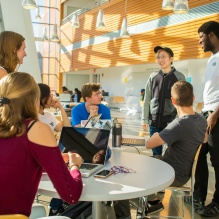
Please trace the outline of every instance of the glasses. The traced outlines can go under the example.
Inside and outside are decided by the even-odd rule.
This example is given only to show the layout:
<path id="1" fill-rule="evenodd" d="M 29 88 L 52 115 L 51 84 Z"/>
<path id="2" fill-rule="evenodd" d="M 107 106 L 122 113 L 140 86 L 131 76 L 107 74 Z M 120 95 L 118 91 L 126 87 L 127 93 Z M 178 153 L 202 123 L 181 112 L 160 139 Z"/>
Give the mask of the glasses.
<path id="1" fill-rule="evenodd" d="M 133 170 L 124 166 L 114 166 L 109 170 L 115 173 L 113 174 L 124 173 L 135 173 L 137 172 Z"/>
<path id="2" fill-rule="evenodd" d="M 167 56 L 157 56 L 156 58 L 157 60 L 161 59 L 165 59 L 169 57 Z"/>

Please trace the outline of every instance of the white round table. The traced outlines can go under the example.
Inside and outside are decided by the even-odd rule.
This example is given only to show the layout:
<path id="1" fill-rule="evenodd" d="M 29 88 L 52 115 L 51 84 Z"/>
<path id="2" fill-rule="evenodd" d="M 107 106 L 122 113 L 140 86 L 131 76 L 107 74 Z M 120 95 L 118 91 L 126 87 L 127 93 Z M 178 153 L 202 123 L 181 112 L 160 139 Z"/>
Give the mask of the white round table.
<path id="1" fill-rule="evenodd" d="M 137 172 L 134 173 L 121 173 L 112 175 L 105 179 L 95 178 L 92 176 L 88 178 L 83 178 L 84 188 L 81 196 L 79 201 L 93 201 L 92 210 L 92 218 L 99 219 L 101 218 L 101 202 L 104 201 L 120 200 L 129 199 L 145 196 L 149 195 L 162 190 L 169 186 L 174 181 L 175 173 L 172 167 L 166 163 L 160 160 L 150 157 L 142 155 L 130 153 L 123 152 L 118 150 L 112 150 L 112 156 L 109 161 L 108 160 L 104 169 L 109 169 L 113 166 L 125 166 Z M 59 198 L 57 193 L 50 180 L 44 176 L 41 181 L 38 189 L 38 193 L 42 195 Z"/>

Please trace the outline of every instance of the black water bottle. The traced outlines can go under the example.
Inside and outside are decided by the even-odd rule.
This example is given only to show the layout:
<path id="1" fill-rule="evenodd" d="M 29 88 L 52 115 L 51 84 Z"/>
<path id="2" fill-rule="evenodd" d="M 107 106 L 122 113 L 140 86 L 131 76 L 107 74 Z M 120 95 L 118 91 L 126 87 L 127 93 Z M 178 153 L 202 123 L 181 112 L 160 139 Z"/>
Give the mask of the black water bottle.
<path id="1" fill-rule="evenodd" d="M 122 135 L 122 124 L 120 123 L 114 123 L 113 129 L 112 132 L 112 146 L 115 147 L 121 147 Z"/>

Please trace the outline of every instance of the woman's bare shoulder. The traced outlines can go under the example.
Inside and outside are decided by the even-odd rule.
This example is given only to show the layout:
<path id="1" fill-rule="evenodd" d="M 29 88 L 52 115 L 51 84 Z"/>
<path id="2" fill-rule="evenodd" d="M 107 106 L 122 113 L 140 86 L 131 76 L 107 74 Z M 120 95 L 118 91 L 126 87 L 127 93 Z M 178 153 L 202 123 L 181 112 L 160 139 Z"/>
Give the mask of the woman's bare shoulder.
<path id="1" fill-rule="evenodd" d="M 53 133 L 51 129 L 47 124 L 43 123 L 44 122 L 37 121 L 30 129 L 28 133 L 28 138 L 30 141 L 43 146 L 48 146 L 53 147 L 57 146 L 57 143 Z"/>
<path id="2" fill-rule="evenodd" d="M 0 79 L 1 79 L 6 75 L 8 74 L 6 70 L 4 68 L 0 68 Z"/>

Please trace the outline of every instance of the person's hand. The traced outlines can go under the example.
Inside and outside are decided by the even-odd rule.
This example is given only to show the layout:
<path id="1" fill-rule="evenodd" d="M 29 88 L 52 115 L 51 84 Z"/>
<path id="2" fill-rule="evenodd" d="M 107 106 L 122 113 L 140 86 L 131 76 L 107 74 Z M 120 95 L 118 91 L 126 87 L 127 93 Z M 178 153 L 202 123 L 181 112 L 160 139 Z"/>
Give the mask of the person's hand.
<path id="1" fill-rule="evenodd" d="M 59 100 L 60 99 L 55 98 L 52 98 L 50 101 L 50 107 L 58 108 L 59 110 L 64 107 L 62 105 Z"/>
<path id="2" fill-rule="evenodd" d="M 215 125 L 217 121 L 217 118 L 215 118 L 214 113 L 208 112 L 207 125 L 208 125 L 207 128 L 207 133 L 210 134 L 211 133 L 213 128 Z"/>
<path id="3" fill-rule="evenodd" d="M 143 130 L 148 131 L 148 125 L 147 124 L 143 124 L 142 126 Z"/>
<path id="4" fill-rule="evenodd" d="M 74 165 L 74 164 L 78 166 L 79 167 L 80 167 L 83 161 L 82 157 L 78 154 L 76 153 L 68 152 L 69 160 L 69 166 Z"/>
<path id="5" fill-rule="evenodd" d="M 90 117 L 92 117 L 98 115 L 98 106 L 94 105 L 95 106 L 91 106 L 89 107 L 90 113 Z"/>

